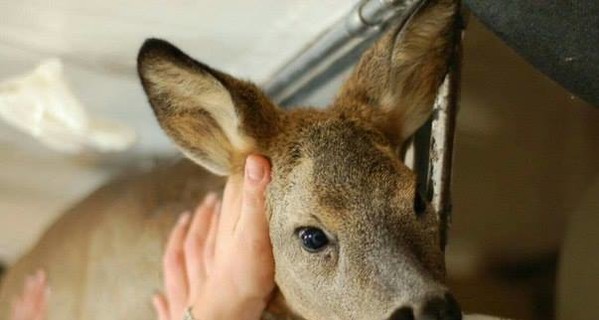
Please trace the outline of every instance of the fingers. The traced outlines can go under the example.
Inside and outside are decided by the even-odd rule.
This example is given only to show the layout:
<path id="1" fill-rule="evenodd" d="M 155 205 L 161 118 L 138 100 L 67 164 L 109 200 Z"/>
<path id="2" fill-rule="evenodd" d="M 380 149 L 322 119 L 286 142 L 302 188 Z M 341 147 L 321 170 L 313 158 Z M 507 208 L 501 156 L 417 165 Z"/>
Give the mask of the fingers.
<path id="1" fill-rule="evenodd" d="M 246 279 L 245 285 L 250 288 L 248 292 L 253 292 L 259 297 L 264 297 L 270 293 L 274 285 L 274 262 L 272 254 L 272 248 L 269 235 L 265 204 L 265 192 L 267 185 L 270 181 L 270 165 L 266 159 L 258 156 L 249 156 L 246 161 L 245 179 L 243 189 L 243 196 L 240 220 L 235 231 L 235 235 L 240 246 L 239 255 L 244 256 L 247 260 L 245 272 L 251 275 L 252 279 Z"/>
<path id="2" fill-rule="evenodd" d="M 163 260 L 164 278 L 164 282 L 167 300 L 170 302 L 169 306 L 171 311 L 177 311 L 182 310 L 186 307 L 188 295 L 187 273 L 185 264 L 184 247 L 185 239 L 189 228 L 190 218 L 190 213 L 183 213 L 180 217 L 176 225 L 169 236 Z M 170 317 L 174 319 L 178 319 L 182 317 L 182 312 L 181 315 L 177 314 L 171 314 Z"/>
<path id="3" fill-rule="evenodd" d="M 267 159 L 263 157 L 255 155 L 251 155 L 246 159 L 245 172 L 245 177 L 243 187 L 243 192 L 240 218 L 235 229 L 237 233 L 242 232 L 251 238 L 244 238 L 251 241 L 268 239 L 268 229 L 266 216 L 265 199 L 265 191 L 267 186 L 270 181 L 270 165 Z"/>
<path id="4" fill-rule="evenodd" d="M 18 297 L 13 300 L 11 320 L 42 320 L 46 318 L 48 293 L 49 291 L 47 285 L 46 275 L 42 270 L 38 270 L 35 275 L 29 276 L 26 279 L 23 291 L 21 297 Z"/>
<path id="5" fill-rule="evenodd" d="M 215 251 L 216 242 L 219 223 L 221 215 L 220 213 L 221 211 L 222 201 L 217 201 L 213 216 L 211 220 L 207 237 L 205 246 L 204 255 L 204 264 L 207 276 L 211 274 Z"/>
<path id="6" fill-rule="evenodd" d="M 47 283 L 47 278 L 45 272 L 42 270 L 38 270 L 35 276 L 36 280 L 36 285 L 35 285 L 33 294 L 34 309 L 36 312 L 34 319 L 37 320 L 42 320 L 46 319 L 47 311 L 47 302 L 49 293 L 49 289 Z"/>
<path id="7" fill-rule="evenodd" d="M 12 311 L 11 316 L 11 320 L 25 320 L 27 317 L 26 310 L 23 303 L 22 299 L 18 297 L 14 297 L 12 301 L 12 307 L 11 305 Z"/>
<path id="8" fill-rule="evenodd" d="M 197 297 L 200 286 L 205 281 L 206 273 L 206 267 L 204 261 L 204 253 L 206 246 L 212 220 L 214 220 L 216 215 L 215 212 L 218 200 L 216 194 L 211 193 L 206 197 L 202 203 L 196 210 L 187 235 L 185 241 L 185 259 L 189 288 L 189 298 L 193 300 Z"/>
<path id="9" fill-rule="evenodd" d="M 158 294 L 153 297 L 152 301 L 158 320 L 170 320 L 169 315 L 169 310 L 168 303 L 164 295 L 160 294 Z"/>
<path id="10" fill-rule="evenodd" d="M 243 184 L 243 179 L 241 179 L 237 176 L 232 176 L 228 179 L 223 193 L 222 212 L 223 213 L 220 218 L 217 234 L 219 239 L 225 239 L 231 236 L 240 216 L 240 212 L 242 195 L 240 191 Z"/>
<path id="11" fill-rule="evenodd" d="M 262 279 L 262 274 L 268 275 L 268 279 L 263 281 L 257 280 L 259 288 L 254 291 L 251 278 L 248 284 L 241 286 L 249 288 L 240 291 L 255 292 L 271 292 L 273 284 L 273 262 L 265 212 L 265 201 L 264 194 L 270 178 L 270 166 L 268 160 L 259 156 L 251 156 L 247 158 L 244 178 L 237 176 L 230 178 L 225 189 L 222 205 L 214 194 L 209 195 L 197 209 L 192 221 L 188 213 L 182 216 L 169 237 L 164 258 L 164 268 L 165 294 L 155 296 L 152 301 L 159 320 L 173 320 L 182 318 L 185 308 L 189 305 L 197 305 L 204 292 L 214 292 L 217 288 L 206 287 L 210 276 L 220 279 L 223 272 L 252 275 Z M 255 258 L 257 250 L 265 257 Z M 233 292 L 240 292 L 239 288 L 229 290 Z M 262 286 L 262 282 L 272 283 Z M 248 251 L 243 249 L 252 248 Z"/>

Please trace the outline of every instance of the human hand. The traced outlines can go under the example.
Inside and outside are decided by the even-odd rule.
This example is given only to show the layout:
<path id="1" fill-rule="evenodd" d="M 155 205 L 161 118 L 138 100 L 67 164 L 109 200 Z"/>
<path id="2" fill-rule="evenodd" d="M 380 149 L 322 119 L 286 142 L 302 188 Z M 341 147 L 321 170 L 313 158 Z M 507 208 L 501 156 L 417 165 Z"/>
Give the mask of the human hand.
<path id="1" fill-rule="evenodd" d="M 199 320 L 238 319 L 258 320 L 274 288 L 274 263 L 266 219 L 264 193 L 270 178 L 270 166 L 267 160 L 261 156 L 251 155 L 246 159 L 245 174 L 243 178 L 230 178 L 225 188 L 220 214 L 216 214 L 221 206 L 215 195 L 209 195 L 197 209 L 192 220 L 189 214 L 182 215 L 172 232 L 168 241 L 163 261 L 165 288 L 165 293 L 154 296 L 153 303 L 160 320 L 181 320 L 186 308 L 191 306 L 195 318 Z"/>
<path id="2" fill-rule="evenodd" d="M 14 299 L 12 306 L 11 320 L 42 320 L 46 319 L 47 305 L 47 300 L 49 292 L 47 285 L 47 281 L 45 273 L 40 270 L 33 275 L 31 275 L 26 278 L 22 294 Z"/>

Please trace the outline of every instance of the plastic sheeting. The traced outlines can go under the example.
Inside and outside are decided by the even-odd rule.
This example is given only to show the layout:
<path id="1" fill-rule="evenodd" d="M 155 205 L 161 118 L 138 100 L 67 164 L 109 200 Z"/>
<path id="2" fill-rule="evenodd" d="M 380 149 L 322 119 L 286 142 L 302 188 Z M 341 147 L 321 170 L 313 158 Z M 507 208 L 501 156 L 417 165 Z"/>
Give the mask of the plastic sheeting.
<path id="1" fill-rule="evenodd" d="M 44 62 L 31 73 L 0 83 L 0 117 L 13 126 L 29 134 L 51 149 L 67 153 L 94 152 L 116 152 L 123 151 L 131 147 L 135 141 L 135 132 L 130 128 L 115 121 L 95 117 L 91 116 L 70 89 L 65 79 L 61 61 L 57 59 L 51 59 Z"/>

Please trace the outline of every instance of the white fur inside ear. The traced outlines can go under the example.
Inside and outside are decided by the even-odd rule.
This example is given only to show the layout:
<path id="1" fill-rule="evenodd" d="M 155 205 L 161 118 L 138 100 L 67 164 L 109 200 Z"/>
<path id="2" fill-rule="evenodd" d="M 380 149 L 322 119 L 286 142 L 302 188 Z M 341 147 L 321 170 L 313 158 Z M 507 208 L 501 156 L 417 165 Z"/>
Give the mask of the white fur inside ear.
<path id="1" fill-rule="evenodd" d="M 228 90 L 219 82 L 215 79 L 210 81 L 216 90 L 212 91 L 208 90 L 204 93 L 198 95 L 197 99 L 199 104 L 203 106 L 223 131 L 231 144 L 234 150 L 243 152 L 249 149 L 253 140 L 241 133 L 240 126 L 240 119 L 238 114 L 236 113 L 234 103 Z"/>
<path id="2" fill-rule="evenodd" d="M 227 175 L 241 155 L 252 149 L 255 144 L 254 140 L 245 134 L 242 125 L 242 120 L 229 89 L 208 71 L 198 66 L 184 64 L 160 57 L 154 57 L 147 61 L 142 69 L 142 76 L 149 96 L 155 98 L 153 106 L 158 115 L 158 119 L 182 152 L 189 158 L 217 175 Z"/>
<path id="3" fill-rule="evenodd" d="M 234 103 L 230 93 L 218 80 L 208 73 L 181 67 L 169 61 L 155 61 L 151 66 L 152 70 L 146 73 L 147 79 L 153 83 L 153 89 L 160 93 L 166 93 L 171 97 L 177 97 L 170 100 L 171 108 L 183 109 L 194 108 L 200 108 L 207 112 L 216 122 L 230 143 L 234 151 L 243 152 L 249 149 L 253 144 L 252 139 L 243 134 L 240 129 L 240 119 L 235 109 Z"/>
<path id="4" fill-rule="evenodd" d="M 381 101 L 382 109 L 387 113 L 389 118 L 392 122 L 389 126 L 396 126 L 393 131 L 395 131 L 401 142 L 405 141 L 417 131 L 426 121 L 432 112 L 432 106 L 426 106 L 416 103 L 410 103 L 407 101 L 400 101 L 396 94 L 386 94 Z"/>
<path id="5" fill-rule="evenodd" d="M 200 158 L 196 156 L 192 153 L 186 150 L 185 148 L 179 147 L 179 150 L 188 158 L 199 165 L 203 167 L 214 174 L 220 176 L 226 176 L 230 174 L 230 168 L 220 165 L 220 163 L 226 163 L 227 159 L 220 159 L 221 161 L 217 159 L 211 159 L 209 160 Z M 209 161 L 214 160 L 216 161 Z"/>
<path id="6" fill-rule="evenodd" d="M 426 99 L 413 99 L 416 103 L 409 103 L 409 101 L 400 101 L 401 93 L 388 93 L 384 95 L 381 101 L 382 109 L 388 113 L 393 122 L 391 125 L 397 126 L 397 133 L 402 141 L 406 141 L 410 137 L 421 127 L 424 125 L 431 115 L 435 106 L 445 101 L 450 93 L 449 88 L 449 78 L 446 77 L 438 90 L 434 104 L 428 105 L 423 105 L 419 102 L 426 101 Z"/>

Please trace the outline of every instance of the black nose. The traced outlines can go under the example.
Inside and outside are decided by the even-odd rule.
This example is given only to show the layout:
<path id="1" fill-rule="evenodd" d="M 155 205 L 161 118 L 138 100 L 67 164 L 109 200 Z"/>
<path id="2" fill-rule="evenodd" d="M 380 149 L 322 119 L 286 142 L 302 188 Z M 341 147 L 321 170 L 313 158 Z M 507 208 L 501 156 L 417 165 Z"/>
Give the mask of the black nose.
<path id="1" fill-rule="evenodd" d="M 437 297 L 427 300 L 420 309 L 422 311 L 415 313 L 411 307 L 403 307 L 395 310 L 388 320 L 462 320 L 462 314 L 459 306 L 454 297 L 446 293 L 444 297 Z"/>
<path id="2" fill-rule="evenodd" d="M 403 307 L 403 308 L 398 309 L 393 313 L 389 319 L 390 320 L 415 320 L 413 312 L 411 308 L 407 307 Z"/>
<path id="3" fill-rule="evenodd" d="M 424 305 L 422 311 L 422 315 L 417 319 L 428 320 L 462 320 L 462 314 L 459 306 L 457 302 L 454 297 L 446 293 L 444 297 L 439 297 L 433 298 L 427 301 Z"/>

